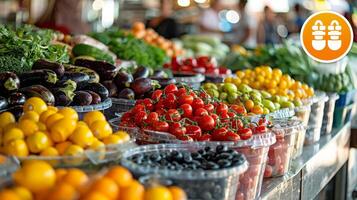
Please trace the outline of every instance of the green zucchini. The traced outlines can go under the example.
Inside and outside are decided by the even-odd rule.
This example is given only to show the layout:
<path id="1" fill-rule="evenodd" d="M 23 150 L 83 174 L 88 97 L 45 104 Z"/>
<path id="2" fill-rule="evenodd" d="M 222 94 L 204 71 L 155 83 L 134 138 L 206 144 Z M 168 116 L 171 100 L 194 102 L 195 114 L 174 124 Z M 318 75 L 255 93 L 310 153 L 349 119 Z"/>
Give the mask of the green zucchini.
<path id="1" fill-rule="evenodd" d="M 85 44 L 78 44 L 73 47 L 72 52 L 75 56 L 89 56 L 95 58 L 96 60 L 105 61 L 109 63 L 114 64 L 115 60 L 112 55 L 111 55 L 108 53 L 95 47 Z"/>

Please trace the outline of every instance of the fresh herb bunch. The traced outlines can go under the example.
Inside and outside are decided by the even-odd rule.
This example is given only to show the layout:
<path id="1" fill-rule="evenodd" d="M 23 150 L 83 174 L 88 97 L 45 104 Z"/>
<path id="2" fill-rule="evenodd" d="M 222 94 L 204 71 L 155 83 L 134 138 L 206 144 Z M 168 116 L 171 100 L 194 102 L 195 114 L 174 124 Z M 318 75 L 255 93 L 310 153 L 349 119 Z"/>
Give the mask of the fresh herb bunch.
<path id="1" fill-rule="evenodd" d="M 32 65 L 36 60 L 41 59 L 47 59 L 51 61 L 63 63 L 67 63 L 69 60 L 69 55 L 67 50 L 65 46 L 50 43 L 52 42 L 54 32 L 50 30 L 43 29 L 39 29 L 33 26 L 29 25 L 25 25 L 17 28 L 8 26 L 0 25 L 0 72 L 9 71 L 21 73 L 22 72 L 31 70 Z"/>
<path id="2" fill-rule="evenodd" d="M 94 38 L 109 46 L 110 50 L 116 54 L 120 58 L 126 60 L 131 60 L 136 61 L 137 64 L 140 65 L 152 68 L 153 69 L 161 68 L 168 59 L 164 51 L 159 48 L 150 45 L 146 43 L 142 40 L 136 38 L 130 34 L 126 34 L 122 31 L 118 29 L 111 29 L 101 33 L 95 33 L 89 34 Z"/>

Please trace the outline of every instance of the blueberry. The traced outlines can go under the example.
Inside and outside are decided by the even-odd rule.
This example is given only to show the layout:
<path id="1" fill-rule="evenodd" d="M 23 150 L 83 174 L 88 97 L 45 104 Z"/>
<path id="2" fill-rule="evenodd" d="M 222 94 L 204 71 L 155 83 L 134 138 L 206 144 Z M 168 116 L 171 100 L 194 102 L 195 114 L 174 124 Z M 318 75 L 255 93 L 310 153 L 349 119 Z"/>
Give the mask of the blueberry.
<path id="1" fill-rule="evenodd" d="M 198 149 L 198 154 L 203 155 L 206 153 L 204 149 L 200 149 L 199 151 Z"/>
<path id="2" fill-rule="evenodd" d="M 191 157 L 194 159 L 198 159 L 202 157 L 201 154 L 195 152 L 191 154 Z"/>
<path id="3" fill-rule="evenodd" d="M 216 152 L 220 153 L 223 152 L 227 151 L 228 149 L 229 148 L 225 145 L 218 145 L 216 148 Z"/>
<path id="4" fill-rule="evenodd" d="M 156 162 L 157 162 L 161 160 L 161 156 L 158 154 L 154 154 L 150 155 L 150 160 Z"/>
<path id="5" fill-rule="evenodd" d="M 211 162 L 207 162 L 206 165 L 206 169 L 211 170 L 219 169 L 219 165 L 215 164 L 217 163 Z"/>
<path id="6" fill-rule="evenodd" d="M 217 158 L 220 159 L 232 160 L 233 159 L 233 155 L 229 153 L 223 153 L 219 154 Z"/>
<path id="7" fill-rule="evenodd" d="M 184 154 L 183 159 L 184 162 L 188 163 L 192 162 L 192 158 L 190 154 Z"/>
<path id="8" fill-rule="evenodd" d="M 243 156 L 240 154 L 239 154 L 233 158 L 232 164 L 233 166 L 237 166 L 243 164 L 245 160 Z"/>
<path id="9" fill-rule="evenodd" d="M 227 160 L 221 159 L 222 160 L 218 160 L 217 163 L 221 168 L 226 168 L 232 165 L 232 162 L 231 162 Z"/>
<path id="10" fill-rule="evenodd" d="M 203 149 L 207 152 L 212 150 L 213 149 L 209 146 L 208 146 Z"/>

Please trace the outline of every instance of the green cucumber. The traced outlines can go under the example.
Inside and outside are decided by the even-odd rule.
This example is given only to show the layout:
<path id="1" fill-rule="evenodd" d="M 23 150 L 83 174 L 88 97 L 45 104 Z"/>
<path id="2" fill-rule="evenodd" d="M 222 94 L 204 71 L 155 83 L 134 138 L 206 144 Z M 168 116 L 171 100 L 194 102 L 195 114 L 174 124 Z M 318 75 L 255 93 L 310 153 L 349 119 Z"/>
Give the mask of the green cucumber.
<path id="1" fill-rule="evenodd" d="M 114 59 L 110 54 L 99 49 L 95 47 L 85 44 L 78 44 L 73 47 L 72 51 L 75 56 L 89 56 L 95 58 L 96 60 L 105 61 L 109 63 L 114 64 Z"/>

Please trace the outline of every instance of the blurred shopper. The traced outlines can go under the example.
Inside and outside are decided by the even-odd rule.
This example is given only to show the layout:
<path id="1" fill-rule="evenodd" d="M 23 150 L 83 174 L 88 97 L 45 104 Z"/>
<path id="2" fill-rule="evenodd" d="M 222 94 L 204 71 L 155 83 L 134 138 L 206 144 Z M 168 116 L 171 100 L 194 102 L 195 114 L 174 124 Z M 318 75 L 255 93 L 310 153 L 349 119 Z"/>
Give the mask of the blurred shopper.
<path id="1" fill-rule="evenodd" d="M 354 36 L 353 40 L 355 41 L 353 42 L 357 42 L 357 22 L 356 18 L 354 21 L 353 17 L 353 13 L 357 12 L 357 1 L 352 0 L 348 0 L 347 2 L 349 6 L 349 10 L 345 13 L 344 14 L 344 15 L 351 25 L 353 32 Z"/>
<path id="2" fill-rule="evenodd" d="M 238 4 L 238 9 L 239 17 L 240 15 L 239 21 L 235 26 L 234 30 L 235 38 L 235 43 L 244 45 L 245 44 L 246 44 L 251 34 L 251 28 L 249 22 L 249 17 L 246 12 L 246 5 L 248 1 L 246 0 L 240 0 Z"/>
<path id="3" fill-rule="evenodd" d="M 160 16 L 156 17 L 152 19 L 147 22 L 147 27 L 154 29 L 157 33 L 166 38 L 169 39 L 175 38 L 180 36 L 178 25 L 178 24 L 175 19 L 171 17 L 173 9 L 173 7 L 172 0 L 161 0 L 160 3 Z"/>
<path id="4" fill-rule="evenodd" d="M 295 31 L 293 31 L 299 33 L 301 30 L 304 23 L 306 19 L 304 15 L 303 9 L 301 5 L 298 3 L 297 2 L 294 6 L 295 16 L 294 23 L 295 27 Z"/>
<path id="5" fill-rule="evenodd" d="M 210 8 L 207 9 L 203 11 L 203 12 L 200 19 L 200 24 L 201 32 L 204 33 L 209 33 L 221 36 L 222 33 L 219 24 L 220 26 L 219 11 L 220 11 L 224 8 L 222 8 L 221 0 L 212 0 L 211 3 Z"/>
<path id="6" fill-rule="evenodd" d="M 266 6 L 264 8 L 264 13 L 259 23 L 257 33 L 257 43 L 260 44 L 273 44 L 280 43 L 281 39 L 277 31 L 278 25 L 276 15 L 270 7 Z"/>

